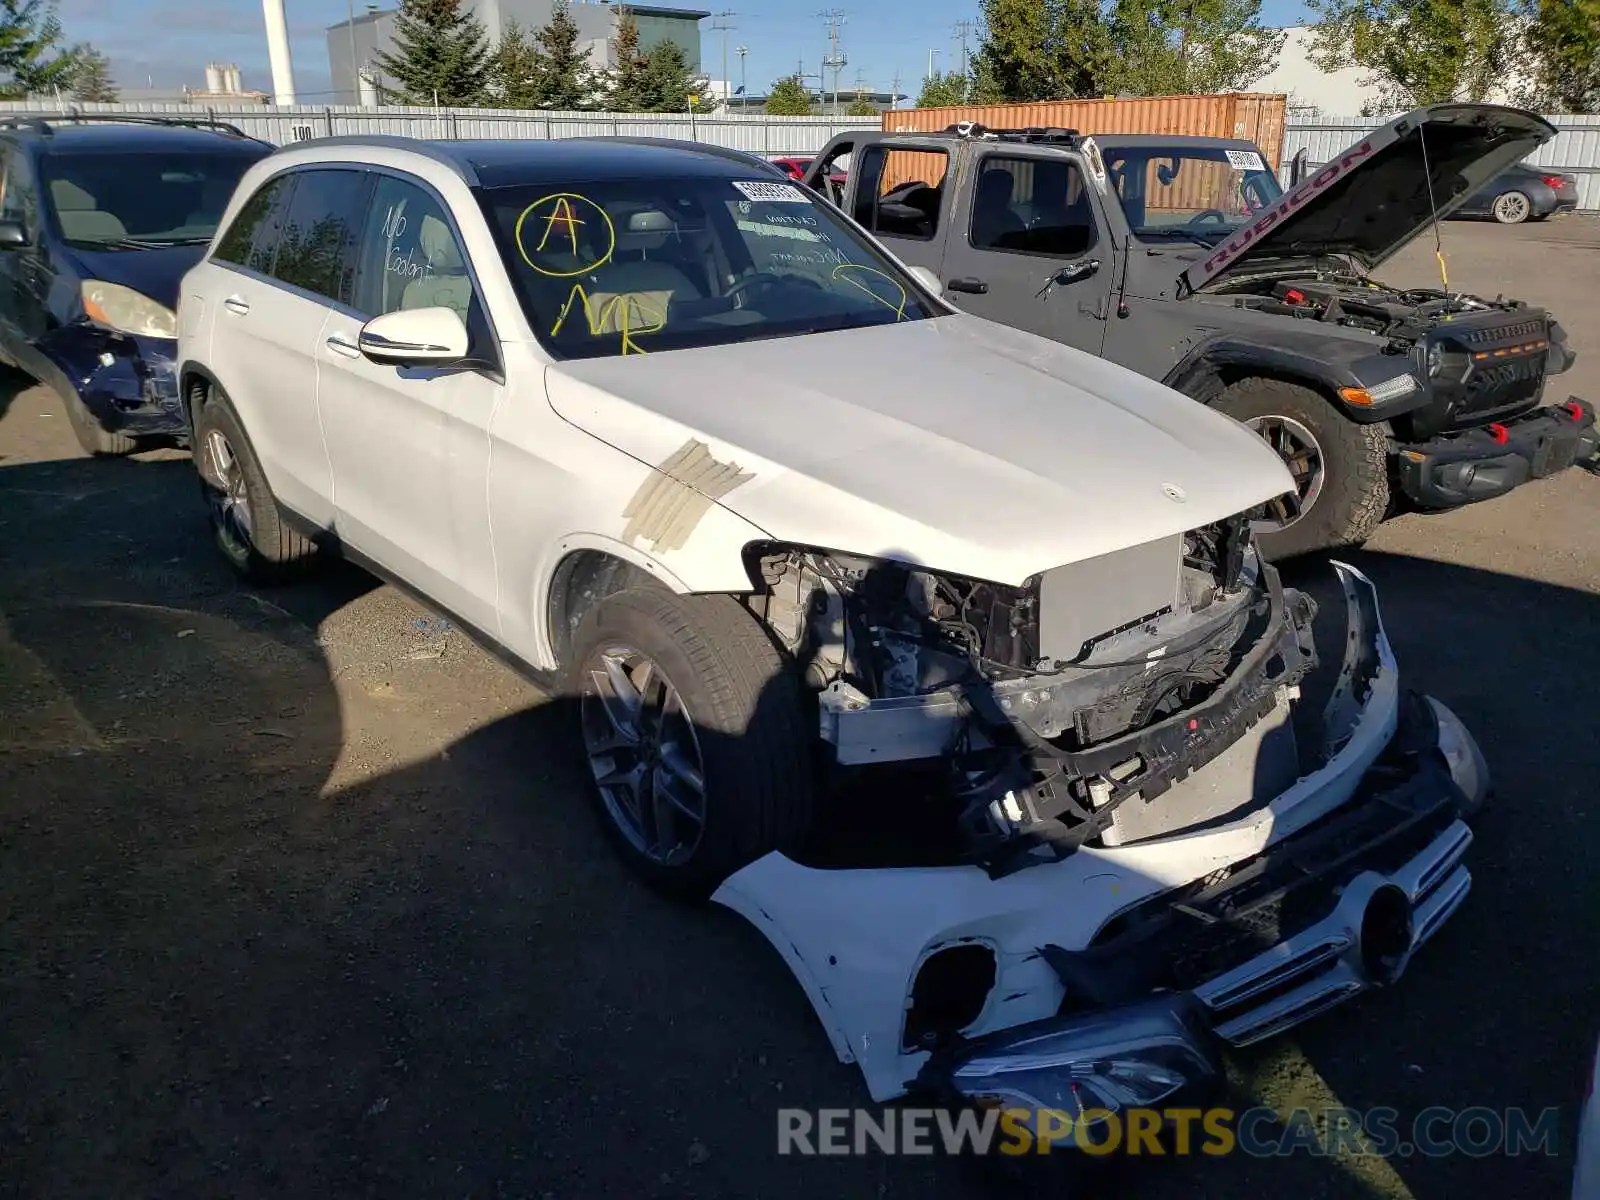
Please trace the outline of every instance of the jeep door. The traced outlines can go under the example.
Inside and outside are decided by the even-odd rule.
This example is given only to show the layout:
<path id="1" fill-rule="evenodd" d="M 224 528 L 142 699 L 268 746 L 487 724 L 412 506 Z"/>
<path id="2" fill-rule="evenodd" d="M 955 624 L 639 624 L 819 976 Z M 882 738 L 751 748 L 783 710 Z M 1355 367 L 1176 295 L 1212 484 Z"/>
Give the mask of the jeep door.
<path id="1" fill-rule="evenodd" d="M 923 266 L 938 274 L 944 253 L 945 228 L 951 207 L 952 154 L 960 145 L 949 139 L 894 139 L 857 145 L 853 151 L 843 197 L 843 207 L 856 222 L 879 239 L 890 252 L 909 266 Z M 807 177 L 815 188 L 822 183 L 812 173 L 831 168 L 818 157 Z"/>
<path id="2" fill-rule="evenodd" d="M 1098 354 L 1103 344 L 1115 269 L 1113 243 L 1093 189 L 1078 162 L 1057 150 L 1003 145 L 974 147 L 975 161 L 952 210 L 941 274 L 949 301 L 968 312 Z"/>

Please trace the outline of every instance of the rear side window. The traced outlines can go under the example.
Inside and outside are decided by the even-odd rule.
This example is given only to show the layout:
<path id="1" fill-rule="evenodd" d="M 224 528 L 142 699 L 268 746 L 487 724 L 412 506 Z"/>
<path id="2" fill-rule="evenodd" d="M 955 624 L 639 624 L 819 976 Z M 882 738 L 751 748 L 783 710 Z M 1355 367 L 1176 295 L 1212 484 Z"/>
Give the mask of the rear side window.
<path id="1" fill-rule="evenodd" d="M 857 222 L 878 235 L 918 240 L 931 240 L 938 230 L 949 158 L 947 151 L 897 148 L 874 144 L 855 156 L 858 179 L 853 216 Z"/>
<path id="2" fill-rule="evenodd" d="M 307 170 L 297 173 L 298 181 L 285 213 L 272 275 L 285 283 L 336 301 L 349 300 L 353 262 L 349 250 L 360 222 L 371 175 L 354 169 Z"/>
<path id="3" fill-rule="evenodd" d="M 280 175 L 266 182 L 247 200 L 222 238 L 213 254 L 214 259 L 247 267 L 270 275 L 277 248 L 277 236 L 285 206 L 293 187 L 294 179 L 289 175 Z"/>

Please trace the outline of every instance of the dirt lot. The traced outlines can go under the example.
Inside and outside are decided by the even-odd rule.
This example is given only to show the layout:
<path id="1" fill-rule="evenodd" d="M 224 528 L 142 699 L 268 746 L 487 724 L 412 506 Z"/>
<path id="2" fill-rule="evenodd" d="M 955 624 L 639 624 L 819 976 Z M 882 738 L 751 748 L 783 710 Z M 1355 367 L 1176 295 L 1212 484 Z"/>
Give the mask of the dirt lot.
<path id="1" fill-rule="evenodd" d="M 168 453 L 109 463 L 79 458 L 56 400 L 13 377 L 0 392 L 0 1191 L 29 1196 L 332 1195 L 581 1197 L 960 1197 L 979 1193 L 950 1165 L 915 1159 L 779 1159 L 775 1109 L 865 1104 L 857 1070 L 833 1063 L 823 1032 L 777 956 L 732 914 L 670 905 L 635 883 L 608 854 L 589 814 L 560 711 L 433 617 L 352 570 L 301 588 L 256 596 L 235 587 L 209 544 L 187 457 Z M 1480 823 L 1473 898 L 1393 991 L 1371 995 L 1236 1063 L 1236 1103 L 1563 1108 L 1571 1116 L 1600 1014 L 1594 791 L 1600 744 L 1590 729 L 1600 657 L 1600 478 L 1576 471 L 1471 511 L 1393 521 L 1355 561 L 1376 578 L 1407 682 L 1442 697 L 1479 733 L 1498 781 L 1497 803 Z M 1129 1196 L 1561 1196 L 1571 1168 L 1567 1144 L 1558 1158 L 1164 1161 L 1121 1178 Z M 1600 222 L 1577 218 L 1524 228 L 1448 225 L 1452 284 L 1549 303 L 1584 356 L 1569 383 L 1600 398 Z M 1419 284 L 1436 277 L 1428 246 L 1384 274 Z"/>

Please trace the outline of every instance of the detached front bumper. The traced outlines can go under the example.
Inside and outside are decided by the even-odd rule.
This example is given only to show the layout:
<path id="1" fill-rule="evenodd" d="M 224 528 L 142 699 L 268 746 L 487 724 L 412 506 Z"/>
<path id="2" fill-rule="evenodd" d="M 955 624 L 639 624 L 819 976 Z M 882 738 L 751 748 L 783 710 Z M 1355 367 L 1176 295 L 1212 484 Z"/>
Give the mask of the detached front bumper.
<path id="1" fill-rule="evenodd" d="M 1488 772 L 1471 736 L 1441 704 L 1403 693 L 1369 580 L 1339 564 L 1351 611 L 1345 673 L 1351 681 L 1327 706 L 1343 734 L 1327 762 L 1239 815 L 1116 846 L 1084 844 L 1068 857 L 995 878 L 974 866 L 826 870 L 771 853 L 731 876 L 712 898 L 756 924 L 787 962 L 820 1016 L 841 1061 L 859 1063 L 874 1100 L 888 1100 L 913 1088 L 992 1097 L 1013 1057 L 1032 1082 L 1018 1097 L 1081 1084 L 1104 1062 L 1143 1061 L 1139 1026 L 1151 1005 L 1179 1004 L 1182 1012 L 1154 1016 L 1153 1044 L 1179 1048 L 1175 1060 L 1162 1051 L 1127 1103 L 1150 1106 L 1206 1074 L 1220 1047 L 1269 1037 L 1367 989 L 1396 982 L 1412 956 L 1456 910 L 1471 885 L 1462 859 L 1472 839 L 1463 818 L 1487 796 Z M 1155 803 L 1190 803 L 1224 776 L 1221 761 L 1202 766 Z M 1106 1087 L 1128 1082 L 1143 1069 L 1128 1065 Z M 981 1087 L 962 1068 L 982 1058 Z"/>
<path id="2" fill-rule="evenodd" d="M 134 436 L 187 437 L 188 430 L 177 387 L 175 340 L 124 334 L 82 321 L 53 331 L 39 342 L 39 349 L 59 372 L 53 382 L 57 389 L 70 388 L 104 430 Z"/>
<path id="3" fill-rule="evenodd" d="M 1413 501 L 1426 508 L 1445 509 L 1500 496 L 1533 479 L 1545 477 L 1589 458 L 1600 444 L 1593 407 L 1575 397 L 1563 404 L 1536 409 L 1521 418 L 1439 437 L 1420 444 L 1400 446 L 1397 460 L 1400 486 Z"/>

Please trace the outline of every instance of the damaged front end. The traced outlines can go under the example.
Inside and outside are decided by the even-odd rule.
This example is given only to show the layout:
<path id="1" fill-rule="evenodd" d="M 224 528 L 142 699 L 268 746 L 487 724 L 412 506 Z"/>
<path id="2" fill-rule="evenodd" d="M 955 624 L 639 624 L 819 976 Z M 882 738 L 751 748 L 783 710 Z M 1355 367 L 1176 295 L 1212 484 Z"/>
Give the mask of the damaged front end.
<path id="1" fill-rule="evenodd" d="M 56 387 L 70 387 L 104 430 L 133 436 L 186 438 L 187 426 L 178 391 L 175 359 L 176 343 L 173 338 L 129 333 L 86 319 L 57 327 L 39 340 L 37 349 L 60 373 Z"/>
<path id="2" fill-rule="evenodd" d="M 875 1100 L 917 1089 L 957 1101 L 1062 1108 L 1154 1103 L 1211 1075 L 1220 1043 L 1244 1044 L 1279 1032 L 1366 988 L 1395 982 L 1413 952 L 1456 910 L 1471 882 L 1461 861 L 1471 837 L 1463 819 L 1487 794 L 1487 771 L 1471 736 L 1441 704 L 1402 693 L 1370 581 L 1342 564 L 1317 586 L 1289 587 L 1250 548 L 1246 521 L 1236 519 L 1128 551 L 1042 573 L 1017 589 L 952 579 L 903 565 L 767 546 L 753 559 L 762 615 L 805 664 L 819 695 L 821 732 L 854 788 L 839 820 L 847 827 L 906 777 L 921 780 L 919 820 L 947 825 L 946 853 L 908 862 L 872 850 L 841 861 L 770 854 L 729 877 L 714 897 L 755 923 L 795 970 L 843 1061 L 859 1062 Z M 1128 1057 L 1105 1087 L 1092 1086 L 1096 1070 Z"/>

